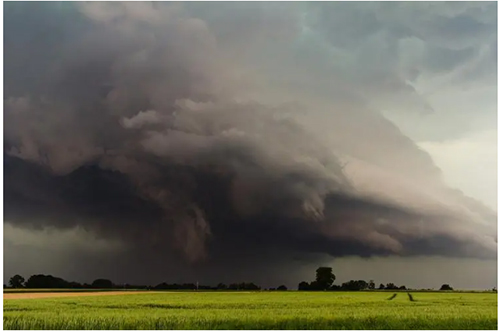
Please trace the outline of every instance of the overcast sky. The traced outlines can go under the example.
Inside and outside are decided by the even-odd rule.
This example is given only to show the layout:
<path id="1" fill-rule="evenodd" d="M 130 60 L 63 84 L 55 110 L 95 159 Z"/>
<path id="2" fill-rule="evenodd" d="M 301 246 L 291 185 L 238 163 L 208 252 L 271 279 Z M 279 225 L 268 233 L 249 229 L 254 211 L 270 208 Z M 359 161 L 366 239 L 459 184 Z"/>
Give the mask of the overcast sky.
<path id="1" fill-rule="evenodd" d="M 497 2 L 343 2 L 139 3 L 13 2 L 4 4 L 4 154 L 5 164 L 4 275 L 46 273 L 86 282 L 104 276 L 120 282 L 202 281 L 215 282 L 258 281 L 264 286 L 295 285 L 321 264 L 332 265 L 339 281 L 355 278 L 434 288 L 445 282 L 461 288 L 496 287 L 497 220 Z"/>

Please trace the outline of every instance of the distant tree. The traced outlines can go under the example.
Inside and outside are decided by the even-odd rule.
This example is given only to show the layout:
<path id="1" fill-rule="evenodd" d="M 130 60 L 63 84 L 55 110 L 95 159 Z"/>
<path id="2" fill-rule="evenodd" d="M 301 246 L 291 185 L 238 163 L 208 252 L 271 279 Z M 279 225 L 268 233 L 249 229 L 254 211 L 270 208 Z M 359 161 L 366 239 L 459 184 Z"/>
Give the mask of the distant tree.
<path id="1" fill-rule="evenodd" d="M 375 284 L 373 280 L 370 280 L 368 284 L 368 289 L 373 290 L 374 290 L 376 285 Z"/>
<path id="2" fill-rule="evenodd" d="M 253 283 L 242 283 L 240 289 L 245 290 L 251 290 L 253 291 L 262 289 L 259 286 Z"/>
<path id="3" fill-rule="evenodd" d="M 399 288 L 393 283 L 388 283 L 387 285 L 386 283 L 385 289 L 392 290 L 396 290 Z"/>
<path id="4" fill-rule="evenodd" d="M 406 290 L 407 289 L 406 286 L 403 285 L 399 287 L 399 290 Z"/>
<path id="5" fill-rule="evenodd" d="M 358 289 L 360 290 L 364 290 L 368 289 L 369 283 L 365 282 L 367 281 L 361 280 L 357 280 L 359 281 L 356 281 Z"/>
<path id="6" fill-rule="evenodd" d="M 299 291 L 306 291 L 310 290 L 310 284 L 307 282 L 303 281 L 299 283 L 298 288 Z"/>
<path id="7" fill-rule="evenodd" d="M 332 285 L 329 289 L 329 291 L 338 291 L 342 289 L 341 286 L 337 285 Z"/>
<path id="8" fill-rule="evenodd" d="M 379 286 L 379 290 L 384 290 L 385 289 L 385 285 L 381 283 Z"/>
<path id="9" fill-rule="evenodd" d="M 9 281 L 9 285 L 14 288 L 19 288 L 23 287 L 24 281 L 25 283 L 25 279 L 21 276 L 17 274 L 15 276 L 11 277 Z"/>
<path id="10" fill-rule="evenodd" d="M 105 279 L 97 279 L 93 281 L 91 285 L 92 288 L 105 289 L 113 288 L 113 284 L 111 280 Z"/>
<path id="11" fill-rule="evenodd" d="M 47 275 L 40 274 L 36 275 L 32 275 L 24 285 L 28 288 L 72 288 L 69 282 L 61 278 L 52 276 L 53 275 Z"/>
<path id="12" fill-rule="evenodd" d="M 227 285 L 223 284 L 224 283 L 219 283 L 217 286 L 217 290 L 225 290 L 227 289 Z"/>
<path id="13" fill-rule="evenodd" d="M 495 287 L 493 287 L 492 291 L 495 292 L 497 292 L 497 288 Z"/>
<path id="14" fill-rule="evenodd" d="M 336 278 L 332 271 L 332 268 L 328 267 L 319 267 L 316 271 L 316 284 L 317 290 L 326 290 L 330 288 L 333 284 Z"/>
<path id="15" fill-rule="evenodd" d="M 442 291 L 451 291 L 454 289 L 448 284 L 443 284 L 440 289 Z"/>
<path id="16" fill-rule="evenodd" d="M 254 291 L 262 289 L 257 285 L 253 283 L 247 283 L 243 282 L 241 283 L 234 283 L 229 285 L 228 289 L 231 290 L 249 290 Z"/>
<path id="17" fill-rule="evenodd" d="M 368 288 L 368 284 L 366 281 L 362 280 L 350 280 L 350 281 L 343 283 L 341 287 L 343 291 L 344 290 L 353 291 L 357 291 L 364 290 Z"/>
<path id="18" fill-rule="evenodd" d="M 159 290 L 168 289 L 168 284 L 164 282 L 162 283 L 161 283 L 155 286 L 154 288 Z"/>
<path id="19" fill-rule="evenodd" d="M 196 284 L 192 283 L 185 283 L 180 286 L 180 289 L 189 290 L 195 290 L 196 288 Z"/>
<path id="20" fill-rule="evenodd" d="M 83 287 L 83 285 L 77 282 L 69 282 L 69 287 L 72 288 L 78 289 Z"/>
<path id="21" fill-rule="evenodd" d="M 310 288 L 308 288 L 312 291 L 320 291 L 325 290 L 323 286 L 321 285 L 323 284 L 321 284 L 316 281 L 312 281 L 310 284 Z"/>
<path id="22" fill-rule="evenodd" d="M 4 289 L 8 287 L 7 286 L 6 284 L 3 284 L 3 287 Z"/>
<path id="23" fill-rule="evenodd" d="M 276 289 L 279 291 L 287 291 L 287 287 L 285 285 L 281 285 Z"/>

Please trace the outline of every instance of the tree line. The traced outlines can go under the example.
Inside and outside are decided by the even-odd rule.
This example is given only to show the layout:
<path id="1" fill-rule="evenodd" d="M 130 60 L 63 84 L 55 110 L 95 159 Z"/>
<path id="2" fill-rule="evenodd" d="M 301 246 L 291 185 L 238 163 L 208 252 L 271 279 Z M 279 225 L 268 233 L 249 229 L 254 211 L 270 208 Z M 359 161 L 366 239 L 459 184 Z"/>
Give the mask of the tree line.
<path id="1" fill-rule="evenodd" d="M 333 284 L 337 277 L 332 273 L 332 268 L 326 267 L 321 267 L 316 270 L 316 277 L 314 281 L 309 282 L 303 281 L 298 284 L 298 291 L 350 291 L 373 290 L 377 289 L 382 290 L 406 290 L 406 286 L 398 286 L 393 283 L 384 284 L 380 284 L 378 288 L 373 280 L 368 281 L 362 280 L 351 280 L 340 285 L 335 285 Z"/>
<path id="2" fill-rule="evenodd" d="M 126 284 L 116 284 L 108 279 L 97 279 L 90 283 L 80 283 L 72 281 L 67 281 L 61 278 L 50 275 L 37 274 L 30 276 L 27 281 L 20 275 L 16 275 L 10 278 L 9 283 L 9 287 L 14 288 L 27 288 L 38 289 L 43 288 L 66 289 L 128 289 L 171 290 L 239 290 L 261 290 L 261 287 L 251 282 L 232 283 L 228 285 L 220 283 L 216 286 L 209 286 L 190 283 L 176 284 L 178 283 L 170 284 L 164 282 L 154 286 Z M 282 285 L 277 288 L 269 290 L 287 290 L 286 286 Z"/>
<path id="3" fill-rule="evenodd" d="M 155 286 L 124 284 L 114 284 L 110 279 L 96 279 L 91 284 L 86 283 L 82 284 L 74 281 L 67 281 L 61 278 L 50 275 L 37 274 L 30 276 L 27 281 L 20 275 L 16 275 L 10 278 L 9 285 L 12 288 L 27 288 L 38 289 L 42 288 L 65 289 L 136 289 L 159 290 L 237 290 L 255 291 L 262 290 L 261 287 L 251 282 L 234 283 L 227 285 L 221 282 L 216 286 L 201 285 L 192 283 L 172 284 L 164 282 Z M 319 267 L 316 271 L 316 279 L 310 282 L 303 281 L 298 284 L 298 291 L 352 291 L 375 290 L 407 290 L 406 285 L 398 286 L 393 283 L 381 284 L 377 287 L 373 280 L 368 281 L 362 280 L 352 280 L 345 282 L 340 285 L 334 285 L 336 278 L 331 267 Z M 281 285 L 275 288 L 267 288 L 263 290 L 278 291 L 284 291 L 288 290 L 285 285 Z M 453 291 L 453 288 L 448 284 L 443 284 L 439 290 Z"/>
<path id="4" fill-rule="evenodd" d="M 27 281 L 25 281 L 25 278 L 20 275 L 16 275 L 10 278 L 9 283 L 10 288 L 55 288 L 68 289 L 73 288 L 78 289 L 82 288 L 97 289 L 101 288 L 104 289 L 110 288 L 114 288 L 116 286 L 110 280 L 104 279 L 98 279 L 94 280 L 91 284 L 82 284 L 77 282 L 71 281 L 67 281 L 61 278 L 50 275 L 37 274 L 29 277 Z"/>
<path id="5" fill-rule="evenodd" d="M 367 282 L 364 280 L 351 280 L 340 285 L 335 285 L 333 284 L 336 278 L 331 267 L 321 267 L 316 270 L 316 277 L 314 281 L 309 282 L 303 281 L 298 284 L 298 291 L 352 291 L 375 290 L 407 290 L 405 285 L 398 286 L 393 283 L 382 284 L 381 282 L 378 288 L 373 280 Z M 443 291 L 453 291 L 453 288 L 448 284 L 443 284 L 439 289 Z M 492 290 L 496 292 L 496 287 Z"/>

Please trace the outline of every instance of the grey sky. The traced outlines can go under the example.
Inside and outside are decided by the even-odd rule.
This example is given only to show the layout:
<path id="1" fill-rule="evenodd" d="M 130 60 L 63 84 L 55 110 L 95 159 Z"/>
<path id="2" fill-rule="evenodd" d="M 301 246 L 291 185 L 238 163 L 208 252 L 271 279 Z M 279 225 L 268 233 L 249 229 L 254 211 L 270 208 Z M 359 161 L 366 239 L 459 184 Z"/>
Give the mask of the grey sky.
<path id="1" fill-rule="evenodd" d="M 483 269 L 482 276 L 455 277 L 449 273 L 432 272 L 435 282 L 455 281 L 463 287 L 490 287 L 495 276 L 490 265 L 496 265 L 497 137 L 497 4 L 493 2 L 456 2 L 192 3 L 93 3 L 6 3 L 5 8 L 5 153 L 6 158 L 5 277 L 20 269 L 19 262 L 37 254 L 36 261 L 47 261 L 47 271 L 23 266 L 24 273 L 50 272 L 68 277 L 97 277 L 107 258 L 118 257 L 117 270 L 126 272 L 139 263 L 156 275 L 148 279 L 131 272 L 131 280 L 152 282 L 173 276 L 175 271 L 154 267 L 155 261 L 168 261 L 180 275 L 200 275 L 210 282 L 222 274 L 237 277 L 244 270 L 253 270 L 255 279 L 278 265 L 294 269 L 287 281 L 295 281 L 307 266 L 325 261 L 344 269 L 351 263 L 353 269 L 342 277 L 371 277 L 360 275 L 362 268 L 417 268 L 439 264 Z M 70 272 L 61 265 L 77 256 L 96 265 L 85 272 L 76 266 Z M 431 288 L 431 280 L 420 281 L 410 274 L 398 273 L 398 281 Z M 150 262 L 140 262 L 141 252 L 149 252 Z M 228 270 L 228 263 L 239 263 L 240 271 Z M 229 252 L 237 252 L 249 262 L 244 264 Z M 50 247 L 56 237 L 70 238 Z M 268 254 L 266 261 L 256 259 L 257 254 Z M 278 271 L 267 278 L 279 282 Z M 95 258 L 95 247 L 100 247 L 100 258 Z M 322 254 L 330 255 L 330 260 L 317 257 Z M 97 245 L 84 245 L 94 239 Z"/>

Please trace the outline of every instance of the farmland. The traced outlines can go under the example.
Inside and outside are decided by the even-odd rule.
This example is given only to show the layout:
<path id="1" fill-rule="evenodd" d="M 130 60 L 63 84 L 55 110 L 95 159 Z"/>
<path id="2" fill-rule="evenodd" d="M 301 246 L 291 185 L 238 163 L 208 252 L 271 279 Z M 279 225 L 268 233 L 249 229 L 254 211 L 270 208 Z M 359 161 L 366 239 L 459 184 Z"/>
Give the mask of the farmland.
<path id="1" fill-rule="evenodd" d="M 116 295 L 74 296 L 51 298 L 29 299 L 4 299 L 4 329 L 497 329 L 497 295 L 493 293 L 435 293 L 413 292 L 410 296 L 405 292 L 248 292 L 164 292 L 136 293 L 132 295 Z"/>

